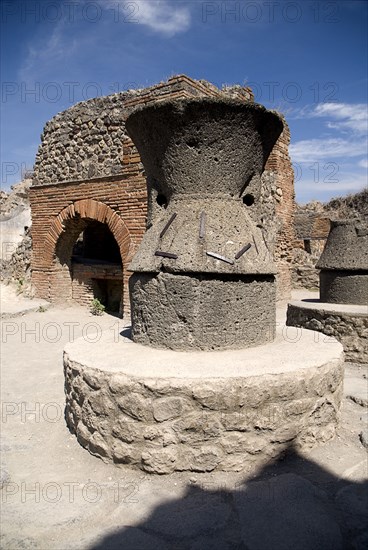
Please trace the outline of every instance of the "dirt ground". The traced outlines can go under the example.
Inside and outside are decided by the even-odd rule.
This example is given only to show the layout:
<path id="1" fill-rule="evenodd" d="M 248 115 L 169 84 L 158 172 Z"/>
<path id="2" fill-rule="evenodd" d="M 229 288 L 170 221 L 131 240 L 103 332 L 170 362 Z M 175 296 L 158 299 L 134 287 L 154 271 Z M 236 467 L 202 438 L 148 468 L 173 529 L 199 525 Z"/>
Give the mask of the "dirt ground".
<path id="1" fill-rule="evenodd" d="M 2 415 L 1 420 L 1 547 L 5 550 L 21 549 L 146 550 L 156 549 L 203 550 L 269 550 L 362 549 L 368 547 L 367 511 L 367 450 L 363 445 L 368 419 L 367 398 L 368 366 L 346 365 L 346 396 L 343 401 L 341 424 L 335 439 L 302 455 L 291 449 L 286 456 L 257 470 L 244 468 L 244 472 L 208 474 L 190 473 L 155 476 L 106 464 L 83 449 L 69 432 L 64 421 L 64 385 L 62 351 L 66 342 L 81 336 L 97 346 L 101 331 L 122 329 L 127 323 L 109 315 L 95 317 L 79 307 L 41 309 L 21 315 L 21 299 L 16 312 L 2 321 L 1 374 Z M 279 320 L 284 316 L 286 306 L 278 311 Z M 4 298 L 3 309 L 6 314 L 7 302 Z"/>

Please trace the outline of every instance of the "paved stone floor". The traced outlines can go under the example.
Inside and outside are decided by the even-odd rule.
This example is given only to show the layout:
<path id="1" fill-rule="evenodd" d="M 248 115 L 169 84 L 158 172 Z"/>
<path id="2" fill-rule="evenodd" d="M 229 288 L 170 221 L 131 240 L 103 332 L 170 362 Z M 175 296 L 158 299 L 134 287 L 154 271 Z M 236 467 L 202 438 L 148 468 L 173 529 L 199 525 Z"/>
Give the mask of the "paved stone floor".
<path id="1" fill-rule="evenodd" d="M 291 448 L 286 456 L 257 470 L 244 469 L 241 473 L 200 474 L 193 472 L 179 473 L 168 476 L 154 476 L 104 463 L 84 450 L 67 430 L 63 416 L 64 404 L 62 349 L 67 341 L 82 336 L 97 346 L 102 330 L 121 331 L 124 322 L 108 315 L 95 318 L 81 308 L 50 309 L 44 312 L 35 311 L 2 321 L 1 382 L 2 413 L 1 424 L 1 480 L 2 484 L 1 547 L 5 550 L 21 549 L 146 550 L 222 550 L 233 549 L 358 550 L 368 547 L 367 510 L 367 452 L 361 434 L 367 427 L 367 393 L 367 366 L 348 365 L 346 371 L 346 390 L 349 397 L 344 399 L 341 425 L 334 440 L 300 456 Z M 282 322 L 286 307 L 279 310 L 278 319 Z"/>

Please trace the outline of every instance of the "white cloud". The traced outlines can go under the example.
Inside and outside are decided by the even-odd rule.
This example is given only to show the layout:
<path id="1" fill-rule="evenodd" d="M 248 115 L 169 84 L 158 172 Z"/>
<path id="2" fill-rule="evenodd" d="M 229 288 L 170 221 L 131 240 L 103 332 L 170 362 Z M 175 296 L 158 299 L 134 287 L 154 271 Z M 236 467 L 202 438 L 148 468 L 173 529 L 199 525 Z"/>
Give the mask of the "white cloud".
<path id="1" fill-rule="evenodd" d="M 368 127 L 368 110 L 366 104 L 327 103 L 322 103 L 317 105 L 312 113 L 312 116 L 319 117 L 328 117 L 335 120 L 327 123 L 328 127 L 341 130 L 350 130 L 357 133 L 367 133 Z"/>
<path id="2" fill-rule="evenodd" d="M 184 6 L 180 6 L 172 0 L 136 0 L 131 3 L 134 9 L 131 13 L 130 21 L 138 24 L 147 26 L 152 30 L 167 37 L 171 37 L 178 33 L 187 31 L 191 22 L 189 7 Z M 127 4 L 126 0 L 107 0 L 100 5 L 105 8 L 115 10 L 118 6 L 122 10 L 126 10 Z M 125 20 L 122 16 L 120 20 Z"/>
<path id="3" fill-rule="evenodd" d="M 367 150 L 367 141 L 361 139 L 357 140 L 353 140 L 338 138 L 331 138 L 327 139 L 315 138 L 317 139 L 302 140 L 290 145 L 289 151 L 293 162 L 306 163 L 319 161 L 325 159 L 340 159 L 344 157 L 352 157 L 361 156 L 365 154 Z"/>
<path id="4" fill-rule="evenodd" d="M 81 4 L 80 9 L 76 11 L 75 21 L 63 16 L 53 27 L 48 36 L 43 35 L 29 44 L 27 53 L 18 74 L 20 82 L 34 82 L 46 75 L 48 79 L 62 66 L 67 68 L 72 58 L 77 59 L 80 52 L 84 52 L 90 47 L 93 36 L 90 32 L 86 33 L 84 25 L 88 22 L 81 8 L 85 4 Z M 104 32 L 113 21 L 119 21 L 125 25 L 144 25 L 162 36 L 171 37 L 178 33 L 187 31 L 190 26 L 191 20 L 189 7 L 182 3 L 177 3 L 173 0 L 135 0 L 131 2 L 124 0 L 99 0 L 102 16 L 98 19 L 99 26 L 94 24 L 88 25 L 98 40 L 98 32 Z M 48 27 L 45 25 L 45 33 Z"/>
<path id="5" fill-rule="evenodd" d="M 32 42 L 28 47 L 28 53 L 19 71 L 19 79 L 24 82 L 33 81 L 38 78 L 49 69 L 54 70 L 60 63 L 64 62 L 76 51 L 77 43 L 77 39 L 67 39 L 65 35 L 65 22 L 61 19 L 55 26 L 49 38 L 45 41 L 40 41 L 37 46 Z"/>
<path id="6" fill-rule="evenodd" d="M 327 137 L 318 137 L 311 139 L 301 140 L 291 144 L 289 151 L 294 164 L 296 181 L 296 192 L 299 200 L 305 197 L 309 200 L 311 196 L 323 199 L 336 195 L 342 196 L 345 194 L 359 191 L 367 185 L 366 178 L 359 168 L 367 168 L 368 164 L 365 158 L 368 149 L 367 132 L 367 105 L 363 104 L 333 103 L 322 103 L 314 106 L 308 105 L 293 113 L 295 118 L 308 120 L 319 118 L 330 131 Z"/>
<path id="7" fill-rule="evenodd" d="M 289 118 L 300 119 L 323 118 L 330 119 L 325 121 L 326 126 L 331 129 L 334 129 L 346 132 L 349 131 L 358 134 L 366 134 L 368 130 L 368 104 L 328 103 L 321 103 L 316 106 L 307 105 L 299 109 L 292 110 Z"/>

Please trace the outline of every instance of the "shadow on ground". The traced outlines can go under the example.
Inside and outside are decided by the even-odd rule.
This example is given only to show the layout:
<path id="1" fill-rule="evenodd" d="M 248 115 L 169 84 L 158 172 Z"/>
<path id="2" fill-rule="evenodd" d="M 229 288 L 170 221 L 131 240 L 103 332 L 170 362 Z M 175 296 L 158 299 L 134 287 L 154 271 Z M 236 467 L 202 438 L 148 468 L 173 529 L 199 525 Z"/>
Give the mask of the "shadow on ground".
<path id="1" fill-rule="evenodd" d="M 156 508 L 145 521 L 133 527 L 126 527 L 100 540 L 90 550 L 284 550 L 362 550 L 368 548 L 367 501 L 368 483 L 353 483 L 336 477 L 313 462 L 303 458 L 291 447 L 283 457 L 265 467 L 254 477 L 232 489 L 216 486 L 209 488 L 189 485 L 183 498 L 163 504 Z M 122 525 L 124 520 L 122 511 Z"/>

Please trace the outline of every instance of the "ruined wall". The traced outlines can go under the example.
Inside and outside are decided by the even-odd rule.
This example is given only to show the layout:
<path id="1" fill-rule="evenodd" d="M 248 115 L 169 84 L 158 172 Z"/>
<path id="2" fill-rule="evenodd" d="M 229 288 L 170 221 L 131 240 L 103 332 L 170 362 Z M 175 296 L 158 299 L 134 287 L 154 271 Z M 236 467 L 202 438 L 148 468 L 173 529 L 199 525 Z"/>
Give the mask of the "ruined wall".
<path id="1" fill-rule="evenodd" d="M 128 295 L 128 263 L 137 248 L 145 230 L 146 204 L 146 187 L 143 167 L 138 152 L 125 132 L 125 119 L 136 106 L 167 99 L 207 96 L 218 97 L 231 97 L 245 101 L 253 101 L 253 95 L 250 89 L 237 86 L 220 89 L 204 81 L 195 81 L 181 74 L 150 88 L 119 93 L 114 95 L 82 102 L 59 114 L 46 124 L 36 159 L 31 194 L 33 251 L 32 266 L 32 280 L 38 296 L 51 301 L 73 299 L 84 305 L 94 296 L 88 281 L 73 290 L 68 266 L 60 264 L 55 256 L 56 247 L 65 229 L 63 210 L 85 199 L 107 205 L 123 222 L 129 235 L 129 243 L 118 243 L 123 252 L 124 300 L 125 310 L 129 310 Z M 262 200 L 272 207 L 271 200 L 276 206 L 276 214 L 281 231 L 276 240 L 276 257 L 280 272 L 278 288 L 283 289 L 283 295 L 289 295 L 291 284 L 286 252 L 293 242 L 292 227 L 288 229 L 294 206 L 293 174 L 287 150 L 289 133 L 285 129 L 268 161 Z M 86 210 L 75 214 L 96 219 L 94 202 L 90 202 Z M 73 217 L 73 211 L 68 210 L 67 219 Z M 101 217 L 100 221 L 107 222 L 107 217 Z"/>
<path id="2" fill-rule="evenodd" d="M 17 282 L 19 287 L 18 290 L 23 292 L 27 295 L 32 295 L 30 282 L 31 276 L 31 264 L 32 242 L 30 228 L 24 231 L 23 237 L 9 258 L 4 258 L 0 259 L 1 280 L 7 282 Z"/>
<path id="3" fill-rule="evenodd" d="M 289 298 L 291 290 L 291 269 L 293 258 L 292 248 L 295 237 L 294 228 L 295 197 L 294 186 L 294 173 L 288 151 L 290 140 L 290 134 L 289 127 L 284 119 L 284 130 L 278 140 L 266 164 L 265 171 L 271 171 L 274 177 L 274 182 L 271 186 L 271 192 L 275 202 L 275 206 L 277 231 L 274 256 L 277 267 L 277 299 L 280 300 Z"/>
<path id="4" fill-rule="evenodd" d="M 1 191 L 0 196 L 0 279 L 6 283 L 13 282 L 17 282 L 17 290 L 29 296 L 33 295 L 30 282 L 31 278 L 31 261 L 32 241 L 29 227 L 31 224 L 31 215 L 29 201 L 29 190 L 31 183 L 30 178 L 25 178 L 19 183 L 12 186 L 9 193 Z"/>
<path id="5" fill-rule="evenodd" d="M 363 189 L 362 191 L 342 197 L 333 198 L 328 203 L 322 203 L 314 200 L 304 205 L 297 205 L 295 216 L 295 240 L 293 247 L 292 284 L 294 288 L 302 288 L 317 289 L 319 285 L 319 271 L 314 267 L 323 251 L 330 229 L 330 220 L 357 219 L 364 220 L 368 218 L 368 189 Z"/>
<path id="6" fill-rule="evenodd" d="M 51 183 L 70 181 L 85 181 L 100 177 L 113 176 L 122 172 L 121 154 L 123 141 L 126 136 L 124 129 L 125 112 L 123 106 L 124 101 L 131 96 L 128 92 L 82 102 L 59 114 L 47 123 L 41 136 L 42 143 L 37 155 L 34 170 L 33 185 L 47 185 Z"/>
<path id="7" fill-rule="evenodd" d="M 12 186 L 10 192 L 1 191 L 0 196 L 0 260 L 4 260 L 4 266 L 9 261 L 24 237 L 25 228 L 30 226 L 31 222 L 31 215 L 29 201 L 29 190 L 31 183 L 31 179 L 24 179 L 19 183 Z"/>
<path id="8" fill-rule="evenodd" d="M 330 228 L 330 219 L 322 212 L 310 212 L 300 211 L 295 214 L 295 241 L 293 247 L 293 260 L 291 272 L 292 284 L 293 288 L 306 288 L 311 290 L 315 290 L 319 288 L 319 270 L 315 266 L 323 250 Z"/>
<path id="9" fill-rule="evenodd" d="M 168 81 L 144 90 L 132 90 L 82 102 L 57 115 L 45 125 L 41 138 L 42 142 L 37 154 L 34 168 L 33 185 L 45 185 L 52 183 L 70 181 L 86 181 L 91 179 L 122 174 L 122 157 L 124 141 L 128 137 L 125 132 L 125 120 L 135 107 L 157 101 L 168 99 L 197 97 L 203 95 L 216 97 L 223 95 L 246 101 L 254 100 L 250 89 L 237 86 L 226 88 L 226 92 L 221 91 L 211 84 L 192 80 L 184 76 L 178 76 Z"/>

